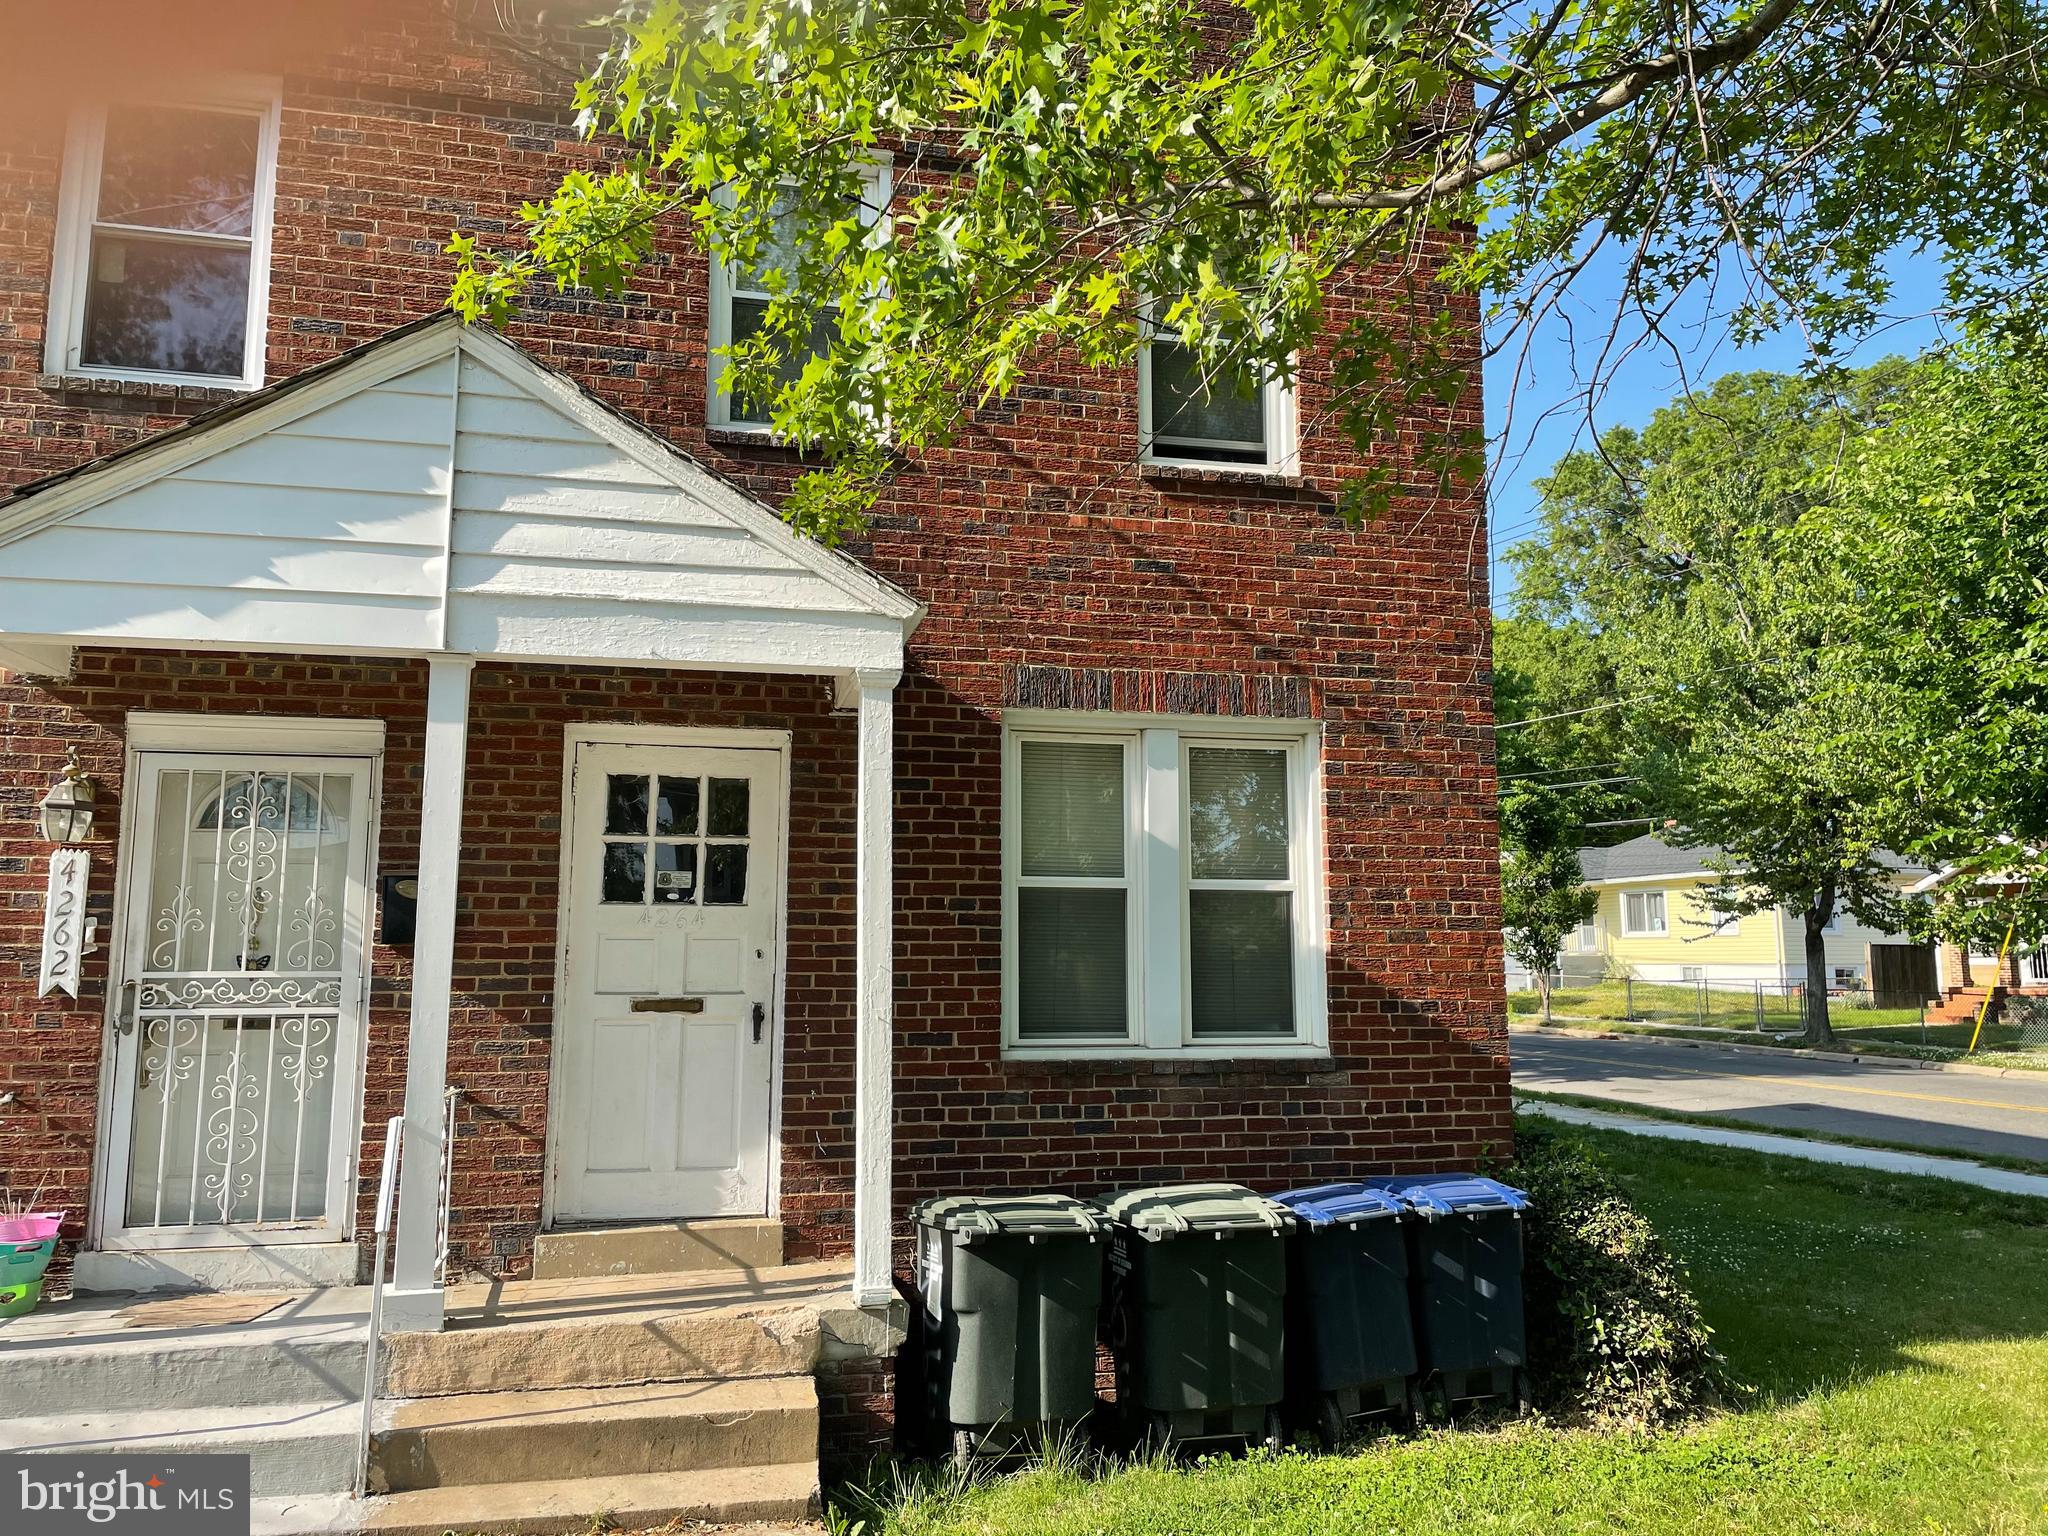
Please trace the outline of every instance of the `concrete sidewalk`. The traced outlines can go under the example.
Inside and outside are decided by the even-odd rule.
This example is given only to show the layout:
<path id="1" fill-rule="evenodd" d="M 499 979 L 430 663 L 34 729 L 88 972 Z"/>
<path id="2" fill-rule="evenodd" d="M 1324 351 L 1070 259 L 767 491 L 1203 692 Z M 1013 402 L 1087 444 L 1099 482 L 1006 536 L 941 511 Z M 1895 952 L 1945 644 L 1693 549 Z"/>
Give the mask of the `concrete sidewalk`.
<path id="1" fill-rule="evenodd" d="M 1942 1178 L 1997 1192 L 2048 1199 L 2048 1177 L 2001 1169 L 1961 1159 L 1920 1155 L 1799 1138 L 1712 1128 L 1531 1100 L 1516 1100 L 1516 1111 L 1571 1124 L 1692 1143 L 1729 1147 L 1820 1162 L 1916 1176 Z"/>

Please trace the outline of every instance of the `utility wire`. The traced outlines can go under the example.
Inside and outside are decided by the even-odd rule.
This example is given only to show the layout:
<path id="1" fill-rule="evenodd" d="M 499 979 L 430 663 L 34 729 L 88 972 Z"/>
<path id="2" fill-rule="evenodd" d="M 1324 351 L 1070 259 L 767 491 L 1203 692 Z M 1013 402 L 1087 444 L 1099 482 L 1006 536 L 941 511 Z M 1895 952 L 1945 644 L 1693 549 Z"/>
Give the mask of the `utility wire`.
<path id="1" fill-rule="evenodd" d="M 1548 768 L 1500 776 L 1500 782 L 1509 782 L 1551 775 L 1593 771 L 1620 766 L 1618 762 L 1604 762 L 1600 763 Z"/>

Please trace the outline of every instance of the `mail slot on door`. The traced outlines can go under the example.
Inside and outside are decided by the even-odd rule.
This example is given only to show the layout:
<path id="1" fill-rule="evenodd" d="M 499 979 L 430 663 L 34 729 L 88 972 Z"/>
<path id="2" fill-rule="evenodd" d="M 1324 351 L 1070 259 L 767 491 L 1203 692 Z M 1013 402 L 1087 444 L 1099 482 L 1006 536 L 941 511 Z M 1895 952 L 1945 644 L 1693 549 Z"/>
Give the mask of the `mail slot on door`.
<path id="1" fill-rule="evenodd" d="M 640 1013 L 702 1013 L 705 1007 L 705 999 L 700 996 L 673 996 L 669 997 L 643 997 L 633 999 L 629 1005 L 629 1011 Z"/>

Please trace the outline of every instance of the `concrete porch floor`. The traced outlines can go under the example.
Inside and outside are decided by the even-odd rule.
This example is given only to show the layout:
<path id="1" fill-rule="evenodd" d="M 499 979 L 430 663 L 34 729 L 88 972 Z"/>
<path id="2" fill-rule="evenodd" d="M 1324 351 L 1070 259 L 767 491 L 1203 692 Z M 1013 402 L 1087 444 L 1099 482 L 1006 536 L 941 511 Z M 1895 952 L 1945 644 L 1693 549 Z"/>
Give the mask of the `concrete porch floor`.
<path id="1" fill-rule="evenodd" d="M 815 1263 L 754 1270 L 464 1284 L 450 1289 L 443 1332 L 393 1332 L 384 1337 L 375 1470 L 381 1486 L 409 1486 L 387 1474 L 415 1462 L 432 1474 L 410 1490 L 360 1504 L 324 1491 L 347 1486 L 360 1398 L 368 1287 L 271 1294 L 196 1295 L 171 1308 L 161 1296 L 96 1296 L 51 1304 L 0 1326 L 0 1450 L 249 1450 L 257 1459 L 255 1517 L 258 1532 L 372 1531 L 432 1536 L 447 1529 L 532 1533 L 582 1530 L 599 1506 L 629 1520 L 785 1518 L 815 1506 L 817 1403 L 807 1379 L 829 1362 L 886 1355 L 902 1339 L 902 1305 L 866 1310 L 855 1305 L 846 1263 Z"/>

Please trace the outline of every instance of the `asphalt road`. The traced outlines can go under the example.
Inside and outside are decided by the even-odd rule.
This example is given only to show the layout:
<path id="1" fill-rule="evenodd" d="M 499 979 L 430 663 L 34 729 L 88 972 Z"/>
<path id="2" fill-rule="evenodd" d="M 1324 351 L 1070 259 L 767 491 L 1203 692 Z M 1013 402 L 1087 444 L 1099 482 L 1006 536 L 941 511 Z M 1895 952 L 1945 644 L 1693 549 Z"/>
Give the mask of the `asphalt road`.
<path id="1" fill-rule="evenodd" d="M 2048 1073 L 2018 1073 L 2000 1077 L 1771 1055 L 1641 1037 L 1600 1039 L 1521 1034 L 1510 1037 L 1514 1087 L 1730 1118 L 1772 1129 L 1804 1129 L 1961 1155 L 1998 1154 L 2048 1161 Z"/>

